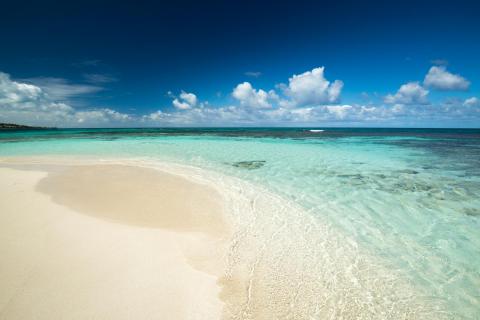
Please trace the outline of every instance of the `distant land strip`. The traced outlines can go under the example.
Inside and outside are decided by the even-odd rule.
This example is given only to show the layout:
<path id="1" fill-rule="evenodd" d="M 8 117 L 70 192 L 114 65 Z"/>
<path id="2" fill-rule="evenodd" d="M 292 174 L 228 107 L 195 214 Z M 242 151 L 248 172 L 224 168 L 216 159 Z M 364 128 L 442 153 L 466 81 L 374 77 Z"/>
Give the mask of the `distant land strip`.
<path id="1" fill-rule="evenodd" d="M 0 123 L 0 130 L 29 130 L 48 129 L 55 129 L 51 127 L 46 127 L 30 126 L 17 124 L 7 123 Z"/>

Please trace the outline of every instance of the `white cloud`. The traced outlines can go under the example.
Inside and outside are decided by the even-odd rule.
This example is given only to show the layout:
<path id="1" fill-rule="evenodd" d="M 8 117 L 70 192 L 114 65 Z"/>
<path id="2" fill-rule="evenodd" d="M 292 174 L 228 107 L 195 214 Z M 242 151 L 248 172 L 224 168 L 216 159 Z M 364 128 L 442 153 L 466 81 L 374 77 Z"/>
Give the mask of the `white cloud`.
<path id="1" fill-rule="evenodd" d="M 254 108 L 272 108 L 271 100 L 279 99 L 275 92 L 271 90 L 267 92 L 261 89 L 257 90 L 253 88 L 249 82 L 244 82 L 237 85 L 232 92 L 232 96 L 239 101 L 242 106 Z"/>
<path id="2" fill-rule="evenodd" d="M 396 104 L 391 108 L 393 109 L 391 109 L 393 113 L 397 114 L 401 113 L 405 111 L 404 105 L 400 104 Z"/>
<path id="3" fill-rule="evenodd" d="M 289 80 L 288 85 L 280 84 L 277 87 L 284 93 L 284 97 L 280 98 L 274 90 L 267 91 L 253 88 L 249 82 L 244 82 L 236 86 L 233 91 L 232 96 L 239 101 L 241 105 L 256 108 L 272 108 L 276 105 L 282 108 L 296 108 L 308 106 L 316 106 L 335 103 L 339 100 L 343 84 L 341 80 L 336 80 L 332 83 L 324 78 L 324 67 L 319 67 L 298 75 L 293 75 Z"/>
<path id="4" fill-rule="evenodd" d="M 291 106 L 297 107 L 309 105 L 319 105 L 329 103 L 334 103 L 338 101 L 343 87 L 343 82 L 339 80 L 336 80 L 332 83 L 325 79 L 324 74 L 324 67 L 318 67 L 298 75 L 293 75 L 293 77 L 289 78 L 289 82 L 288 87 L 284 87 L 284 92 L 291 100 Z"/>
<path id="5" fill-rule="evenodd" d="M 329 121 L 335 123 L 339 121 L 350 120 L 359 121 L 363 119 L 378 119 L 380 110 L 372 106 L 352 105 L 324 105 L 320 106 L 293 108 L 250 108 L 242 106 L 210 107 L 190 109 L 183 112 L 164 112 L 160 110 L 142 117 L 142 124 L 155 126 L 210 125 L 263 125 L 314 124 L 321 122 Z"/>
<path id="6" fill-rule="evenodd" d="M 180 98 L 187 102 L 187 103 L 193 107 L 196 106 L 197 102 L 197 98 L 195 94 L 191 93 L 182 92 L 180 95 Z"/>
<path id="7" fill-rule="evenodd" d="M 197 106 L 198 102 L 198 100 L 195 94 L 182 91 L 179 97 L 174 99 L 172 103 L 174 107 L 178 109 L 185 110 L 193 108 Z"/>
<path id="8" fill-rule="evenodd" d="M 45 77 L 39 77 L 35 78 L 31 78 L 21 80 L 30 84 L 40 88 L 48 95 L 50 99 L 57 101 L 62 101 L 64 102 L 70 99 L 75 97 L 93 93 L 99 92 L 103 90 L 103 88 L 99 86 L 87 84 L 75 84 L 71 83 L 65 79 L 61 78 Z"/>
<path id="9" fill-rule="evenodd" d="M 350 105 L 336 105 L 334 106 L 326 106 L 326 108 L 330 113 L 335 115 L 336 118 L 340 119 L 344 119 L 347 115 L 348 111 L 352 109 L 353 107 Z"/>
<path id="10" fill-rule="evenodd" d="M 186 102 L 182 102 L 175 98 L 172 103 L 174 107 L 178 109 L 185 110 L 190 108 L 190 105 Z"/>
<path id="11" fill-rule="evenodd" d="M 424 85 L 435 89 L 442 90 L 466 90 L 469 88 L 470 82 L 461 76 L 456 74 L 453 74 L 447 71 L 445 66 L 432 66 L 429 71 L 425 77 L 424 81 Z"/>
<path id="12" fill-rule="evenodd" d="M 417 82 L 410 82 L 402 85 L 399 89 L 394 95 L 390 94 L 385 97 L 384 102 L 391 104 L 424 104 L 428 103 L 427 98 L 429 91 L 424 88 Z"/>
<path id="13" fill-rule="evenodd" d="M 480 101 L 479 99 L 475 97 L 473 97 L 466 99 L 463 103 L 463 105 L 469 107 L 480 106 Z"/>
<path id="14" fill-rule="evenodd" d="M 111 109 L 107 108 L 100 108 L 102 109 L 97 109 L 85 111 L 76 111 L 74 115 L 75 120 L 77 123 L 100 124 L 104 124 L 124 122 L 128 121 L 132 119 L 129 115 L 121 113 Z"/>
<path id="15" fill-rule="evenodd" d="M 100 108 L 85 110 L 78 110 L 67 103 L 59 102 L 52 98 L 47 90 L 35 85 L 12 80 L 8 74 L 0 72 L 0 122 L 9 122 L 32 125 L 69 127 L 82 126 L 119 126 L 132 120 L 131 116 L 113 110 L 108 108 Z"/>
<path id="16" fill-rule="evenodd" d="M 227 106 L 223 107 L 207 107 L 190 109 L 180 112 L 166 112 L 159 110 L 155 112 L 145 115 L 140 118 L 141 125 L 156 126 L 170 126 L 213 125 L 230 125 L 234 124 L 241 125 L 245 125 L 254 124 L 258 120 L 257 115 L 246 108 L 239 106 Z"/>

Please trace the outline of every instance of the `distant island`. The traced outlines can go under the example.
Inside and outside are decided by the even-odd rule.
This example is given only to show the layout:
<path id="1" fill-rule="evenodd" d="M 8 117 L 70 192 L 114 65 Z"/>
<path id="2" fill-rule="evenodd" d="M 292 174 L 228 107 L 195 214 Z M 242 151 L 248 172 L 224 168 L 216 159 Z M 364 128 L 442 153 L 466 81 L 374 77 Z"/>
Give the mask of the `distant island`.
<path id="1" fill-rule="evenodd" d="M 23 125 L 8 123 L 0 123 L 0 130 L 30 130 L 49 129 L 54 129 L 50 127 L 45 127 L 31 126 Z"/>

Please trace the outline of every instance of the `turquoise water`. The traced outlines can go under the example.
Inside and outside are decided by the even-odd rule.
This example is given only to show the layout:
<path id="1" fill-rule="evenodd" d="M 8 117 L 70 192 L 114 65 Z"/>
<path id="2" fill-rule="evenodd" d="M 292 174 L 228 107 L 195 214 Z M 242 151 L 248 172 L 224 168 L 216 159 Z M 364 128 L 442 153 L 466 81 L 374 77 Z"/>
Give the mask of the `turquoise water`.
<path id="1" fill-rule="evenodd" d="M 451 318 L 477 319 L 480 313 L 480 164 L 480 130 L 430 129 L 326 129 L 322 132 L 311 132 L 307 129 L 254 129 L 108 129 L 21 131 L 0 133 L 0 156 L 64 155 L 113 156 L 141 158 L 187 164 L 234 176 L 262 186 L 302 206 L 308 214 L 354 240 L 362 248 L 381 260 L 388 267 L 402 272 L 403 276 L 433 299 L 440 300 L 446 304 Z"/>

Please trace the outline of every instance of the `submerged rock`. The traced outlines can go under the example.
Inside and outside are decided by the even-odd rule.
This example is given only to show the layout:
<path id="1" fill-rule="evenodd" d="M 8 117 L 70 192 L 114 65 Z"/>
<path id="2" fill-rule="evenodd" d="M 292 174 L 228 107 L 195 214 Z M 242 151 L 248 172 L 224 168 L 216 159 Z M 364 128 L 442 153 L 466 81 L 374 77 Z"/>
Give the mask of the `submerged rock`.
<path id="1" fill-rule="evenodd" d="M 474 217 L 480 216 L 480 210 L 475 208 L 464 208 L 464 213 L 469 216 L 476 216 Z"/>
<path id="2" fill-rule="evenodd" d="M 396 171 L 399 173 L 412 174 L 418 174 L 419 172 L 415 170 L 407 169 L 404 170 L 400 170 Z"/>
<path id="3" fill-rule="evenodd" d="M 393 189 L 394 191 L 399 190 L 410 192 L 427 192 L 433 189 L 434 189 L 434 187 L 428 184 L 420 182 L 408 181 L 401 181 L 394 184 L 393 185 Z"/>
<path id="4" fill-rule="evenodd" d="M 249 169 L 247 170 L 257 169 L 262 167 L 265 165 L 266 161 L 262 160 L 257 160 L 253 161 L 241 161 L 232 163 L 232 166 L 240 168 Z"/>

